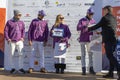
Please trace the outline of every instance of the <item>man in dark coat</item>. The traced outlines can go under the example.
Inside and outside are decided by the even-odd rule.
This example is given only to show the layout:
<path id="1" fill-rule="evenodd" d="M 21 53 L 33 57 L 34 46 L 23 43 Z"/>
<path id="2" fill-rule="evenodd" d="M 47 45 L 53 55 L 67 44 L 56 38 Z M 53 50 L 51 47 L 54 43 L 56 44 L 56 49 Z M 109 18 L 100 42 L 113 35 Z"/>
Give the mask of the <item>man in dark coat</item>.
<path id="1" fill-rule="evenodd" d="M 101 27 L 102 29 L 102 33 L 101 31 L 103 41 L 105 44 L 105 46 L 106 54 L 110 64 L 110 66 L 108 74 L 107 74 L 102 77 L 107 78 L 113 78 L 113 73 L 115 66 L 117 68 L 118 76 L 118 80 L 120 80 L 120 71 L 119 66 L 117 60 L 113 55 L 113 53 L 115 50 L 117 41 L 116 36 L 116 32 L 115 34 L 116 30 L 117 22 L 115 18 L 112 14 L 112 7 L 108 5 L 109 6 L 105 6 L 103 9 L 104 13 L 104 15 L 100 21 L 99 23 L 94 26 L 88 28 L 88 31 L 91 31 L 97 29 Z"/>

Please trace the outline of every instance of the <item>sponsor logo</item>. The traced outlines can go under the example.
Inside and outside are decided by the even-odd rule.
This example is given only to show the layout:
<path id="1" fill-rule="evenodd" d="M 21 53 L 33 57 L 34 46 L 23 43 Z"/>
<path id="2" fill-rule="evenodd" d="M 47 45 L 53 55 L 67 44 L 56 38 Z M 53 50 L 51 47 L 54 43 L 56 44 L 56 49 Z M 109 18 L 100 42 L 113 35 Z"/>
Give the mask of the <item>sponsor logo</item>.
<path id="1" fill-rule="evenodd" d="M 24 20 L 24 22 L 32 22 L 29 20 Z"/>
<path id="2" fill-rule="evenodd" d="M 67 13 L 67 16 L 70 16 L 70 13 Z"/>
<path id="3" fill-rule="evenodd" d="M 25 4 L 13 3 L 14 8 L 15 7 L 20 6 L 25 6 Z"/>
<path id="4" fill-rule="evenodd" d="M 120 26 L 120 22 L 118 21 L 117 20 L 117 25 Z"/>
<path id="5" fill-rule="evenodd" d="M 117 32 L 120 32 L 120 28 L 117 28 Z"/>
<path id="6" fill-rule="evenodd" d="M 120 64 L 120 48 L 117 48 L 117 55 L 116 55 L 118 63 Z"/>
<path id="7" fill-rule="evenodd" d="M 40 7 L 40 5 L 39 5 L 34 2 L 30 5 L 26 7 L 31 7 L 29 8 L 33 7 L 31 8 L 36 7 Z"/>
<path id="8" fill-rule="evenodd" d="M 46 8 L 49 7 L 49 3 L 50 4 L 48 0 L 46 0 L 45 3 Z"/>
<path id="9" fill-rule="evenodd" d="M 69 67 L 81 65 L 81 63 L 68 63 L 66 62 L 67 65 L 69 65 Z"/>
<path id="10" fill-rule="evenodd" d="M 29 13 L 25 14 L 24 18 L 25 17 L 31 17 Z"/>
<path id="11" fill-rule="evenodd" d="M 41 7 L 49 8 L 53 6 L 50 5 L 50 1 L 49 0 L 45 0 L 44 4 L 45 5 Z"/>
<path id="12" fill-rule="evenodd" d="M 117 25 L 120 26 L 120 16 L 118 14 L 116 17 L 117 21 Z"/>
<path id="13" fill-rule="evenodd" d="M 78 6 L 78 7 L 82 5 L 81 3 L 69 3 L 70 6 Z"/>
<path id="14" fill-rule="evenodd" d="M 81 60 L 81 56 L 76 56 L 76 60 Z"/>
<path id="15" fill-rule="evenodd" d="M 33 2 L 32 5 L 35 6 L 35 2 Z"/>
<path id="16" fill-rule="evenodd" d="M 94 3 L 86 3 L 83 5 L 88 6 L 94 6 L 96 4 Z"/>
<path id="17" fill-rule="evenodd" d="M 119 11 L 118 9 L 117 14 L 120 14 L 120 10 Z"/>
<path id="18" fill-rule="evenodd" d="M 117 20 L 120 20 L 120 16 L 116 16 Z"/>
<path id="19" fill-rule="evenodd" d="M 64 7 L 65 5 L 65 3 L 59 3 L 58 1 L 55 3 L 57 7 Z"/>

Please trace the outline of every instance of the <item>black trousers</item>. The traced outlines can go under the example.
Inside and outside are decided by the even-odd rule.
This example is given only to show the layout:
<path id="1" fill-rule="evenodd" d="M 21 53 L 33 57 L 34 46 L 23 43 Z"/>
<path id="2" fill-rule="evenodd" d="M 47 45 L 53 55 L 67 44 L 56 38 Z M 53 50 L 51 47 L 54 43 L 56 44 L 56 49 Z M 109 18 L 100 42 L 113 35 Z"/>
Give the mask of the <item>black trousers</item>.
<path id="1" fill-rule="evenodd" d="M 105 46 L 106 54 L 110 64 L 109 71 L 109 73 L 113 73 L 115 66 L 118 72 L 120 71 L 119 66 L 117 60 L 114 56 L 113 54 L 116 48 L 116 42 L 111 42 L 107 41 L 109 42 L 105 42 Z"/>

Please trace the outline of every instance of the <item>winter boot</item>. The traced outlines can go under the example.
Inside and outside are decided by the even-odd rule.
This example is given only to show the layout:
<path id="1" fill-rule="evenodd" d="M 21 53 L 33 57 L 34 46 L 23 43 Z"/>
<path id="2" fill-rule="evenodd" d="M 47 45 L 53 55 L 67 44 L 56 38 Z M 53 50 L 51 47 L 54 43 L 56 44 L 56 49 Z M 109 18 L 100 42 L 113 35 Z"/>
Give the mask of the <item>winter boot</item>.
<path id="1" fill-rule="evenodd" d="M 91 75 L 92 74 L 96 74 L 94 71 L 93 67 L 90 67 L 89 71 Z"/>
<path id="2" fill-rule="evenodd" d="M 82 67 L 82 75 L 86 75 L 86 67 Z"/>
<path id="3" fill-rule="evenodd" d="M 60 63 L 59 65 L 58 63 L 54 65 L 55 69 L 56 69 L 56 73 L 59 73 L 60 65 Z"/>
<path id="4" fill-rule="evenodd" d="M 108 72 L 107 74 L 102 77 L 104 78 L 113 78 L 113 72 Z"/>
<path id="5" fill-rule="evenodd" d="M 64 73 L 64 69 L 66 69 L 66 64 L 61 64 L 61 74 L 63 74 Z"/>

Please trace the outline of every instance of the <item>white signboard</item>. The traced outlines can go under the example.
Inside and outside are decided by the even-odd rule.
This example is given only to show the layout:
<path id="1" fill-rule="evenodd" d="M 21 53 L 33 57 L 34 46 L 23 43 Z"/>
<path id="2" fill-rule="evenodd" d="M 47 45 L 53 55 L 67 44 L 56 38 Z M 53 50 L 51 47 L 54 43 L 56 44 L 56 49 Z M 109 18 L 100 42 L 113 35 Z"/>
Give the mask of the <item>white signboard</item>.
<path id="1" fill-rule="evenodd" d="M 8 8 L 8 15 L 9 13 L 8 19 L 12 18 L 13 16 L 13 10 L 16 9 L 20 10 L 22 13 L 22 19 L 25 23 L 25 28 L 27 33 L 31 20 L 37 18 L 37 14 L 39 10 L 44 10 L 46 12 L 47 16 L 45 18 L 48 22 L 49 30 L 52 27 L 55 21 L 56 17 L 58 14 L 62 14 L 64 16 L 65 24 L 67 24 L 69 27 L 72 34 L 70 41 L 69 41 L 71 45 L 68 49 L 66 55 L 66 63 L 67 67 L 66 71 L 69 72 L 80 72 L 81 70 L 81 60 L 77 58 L 81 56 L 80 44 L 77 40 L 77 39 L 79 36 L 79 35 L 76 30 L 76 27 L 78 23 L 79 19 L 86 16 L 87 9 L 91 7 L 94 9 L 95 13 L 94 17 L 97 22 L 98 22 L 101 16 L 102 11 L 101 13 L 102 1 L 100 0 L 28 0 L 8 0 L 8 3 L 10 3 L 6 6 L 10 6 Z M 52 45 L 52 38 L 47 39 L 49 40 L 46 47 L 45 48 L 45 65 L 48 71 L 53 71 L 55 70 L 54 67 L 53 48 Z M 29 63 L 27 59 L 29 57 L 27 56 L 30 52 L 29 45 L 28 47 L 27 36 L 24 44 L 25 62 L 24 61 L 25 69 L 29 68 L 28 67 L 28 65 Z M 35 69 L 39 70 L 39 64 L 37 64 L 39 56 L 37 56 L 37 58 L 35 54 L 36 59 L 35 62 Z M 59 35 L 55 33 L 54 35 L 60 36 L 62 35 L 61 31 L 60 34 Z M 88 64 L 88 55 L 86 58 Z M 6 68 L 8 67 L 6 63 Z M 100 65 L 98 64 L 96 63 L 96 65 Z M 58 30 L 60 31 L 62 30 Z M 37 52 L 36 53 L 37 55 Z"/>
<path id="2" fill-rule="evenodd" d="M 53 36 L 56 37 L 63 37 L 64 33 L 64 29 L 56 28 L 54 28 L 53 31 Z"/>

